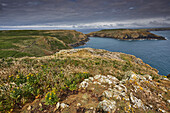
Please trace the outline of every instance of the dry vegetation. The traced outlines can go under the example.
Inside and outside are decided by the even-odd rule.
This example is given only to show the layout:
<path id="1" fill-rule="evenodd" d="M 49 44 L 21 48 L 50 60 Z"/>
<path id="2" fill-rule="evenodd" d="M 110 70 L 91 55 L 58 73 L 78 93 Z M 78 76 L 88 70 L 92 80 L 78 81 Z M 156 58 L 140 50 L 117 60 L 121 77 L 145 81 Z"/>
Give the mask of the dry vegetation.
<path id="1" fill-rule="evenodd" d="M 142 75 L 151 75 L 155 81 L 160 81 L 157 79 L 161 78 L 157 70 L 142 62 L 142 60 L 132 55 L 122 54 L 124 53 L 111 52 L 103 50 L 86 48 L 85 49 L 81 49 L 61 50 L 60 52 L 50 56 L 38 57 L 9 58 L 3 59 L 0 60 L 0 109 L 2 112 L 9 111 L 19 112 L 20 111 L 29 111 L 31 110 L 35 112 L 45 112 L 45 110 L 51 111 L 55 110 L 56 106 L 55 106 L 57 102 L 64 102 L 66 98 L 70 95 L 77 95 L 79 92 L 81 96 L 81 93 L 78 87 L 80 83 L 85 79 L 92 77 L 99 74 L 106 75 L 110 75 L 116 77 L 119 81 L 125 78 L 126 72 L 131 70 L 135 73 Z M 72 99 L 70 96 L 70 102 Z M 118 103 L 121 104 L 121 101 Z"/>

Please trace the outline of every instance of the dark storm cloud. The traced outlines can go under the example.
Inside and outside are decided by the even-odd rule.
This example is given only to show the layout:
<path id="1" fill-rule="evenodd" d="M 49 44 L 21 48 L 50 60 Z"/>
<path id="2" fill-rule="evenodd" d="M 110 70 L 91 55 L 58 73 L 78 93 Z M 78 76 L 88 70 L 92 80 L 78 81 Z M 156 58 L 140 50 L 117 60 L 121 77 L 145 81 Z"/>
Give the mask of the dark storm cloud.
<path id="1" fill-rule="evenodd" d="M 119 26 L 120 25 L 125 26 L 128 25 L 120 22 L 128 21 L 134 21 L 139 19 L 144 21 L 144 23 L 146 19 L 159 18 L 165 19 L 166 23 L 169 21 L 170 9 L 170 1 L 168 0 L 0 0 L 0 26 L 5 26 L 32 25 L 74 25 L 81 26 L 84 24 L 100 22 L 100 23 L 105 22 L 109 23 L 110 22 L 117 22 L 115 25 Z M 115 26 L 112 24 L 103 25 L 104 27 L 108 26 L 113 27 Z M 157 22 L 156 26 L 162 26 L 161 22 Z M 151 19 L 151 21 L 147 23 L 151 25 L 153 26 L 154 24 Z M 136 25 L 139 24 L 140 26 L 140 23 L 136 23 Z"/>

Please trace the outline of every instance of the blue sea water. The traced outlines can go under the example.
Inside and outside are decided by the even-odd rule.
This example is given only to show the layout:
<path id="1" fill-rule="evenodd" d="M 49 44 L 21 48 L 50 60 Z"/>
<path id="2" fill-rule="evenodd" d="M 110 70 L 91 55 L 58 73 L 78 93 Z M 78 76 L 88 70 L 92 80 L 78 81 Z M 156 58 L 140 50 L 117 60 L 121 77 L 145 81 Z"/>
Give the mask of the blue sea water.
<path id="1" fill-rule="evenodd" d="M 170 74 L 170 31 L 152 31 L 152 33 L 162 36 L 167 38 L 169 40 L 143 40 L 129 41 L 125 41 L 109 38 L 90 37 L 89 36 L 90 40 L 86 43 L 87 44 L 76 48 L 85 48 L 87 47 L 99 49 L 103 49 L 114 52 L 123 52 L 123 53 L 135 55 L 136 57 L 140 58 L 146 63 L 157 69 L 161 75 L 166 75 Z M 88 33 L 90 32 L 100 30 L 98 29 L 91 30 L 93 29 L 89 30 L 76 30 L 84 33 Z"/>

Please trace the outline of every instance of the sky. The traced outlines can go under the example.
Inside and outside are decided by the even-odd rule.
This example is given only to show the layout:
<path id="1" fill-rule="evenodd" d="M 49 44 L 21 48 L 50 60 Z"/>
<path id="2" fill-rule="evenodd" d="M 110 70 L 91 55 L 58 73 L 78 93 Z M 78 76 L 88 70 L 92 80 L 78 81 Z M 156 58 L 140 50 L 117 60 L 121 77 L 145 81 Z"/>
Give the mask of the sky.
<path id="1" fill-rule="evenodd" d="M 34 28 L 38 27 L 65 28 L 118 28 L 150 27 L 170 27 L 170 0 L 0 0 L 0 28 L 30 28 L 30 27 Z"/>

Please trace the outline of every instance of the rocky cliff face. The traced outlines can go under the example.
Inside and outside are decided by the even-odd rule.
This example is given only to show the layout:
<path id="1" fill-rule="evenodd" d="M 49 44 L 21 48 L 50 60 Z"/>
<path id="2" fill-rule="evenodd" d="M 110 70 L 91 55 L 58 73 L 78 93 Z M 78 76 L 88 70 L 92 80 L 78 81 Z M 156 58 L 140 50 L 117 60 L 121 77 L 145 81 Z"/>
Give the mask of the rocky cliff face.
<path id="1" fill-rule="evenodd" d="M 3 112 L 11 111 L 16 112 L 64 112 L 74 113 L 77 112 L 105 112 L 120 113 L 127 112 L 143 113 L 148 112 L 152 113 L 161 112 L 169 112 L 170 100 L 170 82 L 166 77 L 159 75 L 157 70 L 146 64 L 140 59 L 135 57 L 135 56 L 117 52 L 110 52 L 105 50 L 99 49 L 83 48 L 85 49 L 78 49 L 62 50 L 55 54 L 50 56 L 38 57 L 13 58 L 3 59 L 0 60 L 0 110 Z"/>
<path id="2" fill-rule="evenodd" d="M 152 40 L 154 39 L 159 40 L 167 40 L 164 37 L 153 34 L 147 31 L 149 30 L 145 29 L 115 29 L 111 30 L 107 29 L 109 30 L 103 30 L 95 32 L 92 32 L 86 35 L 89 37 L 103 37 L 112 38 L 124 40 L 143 40 L 141 39 Z"/>

